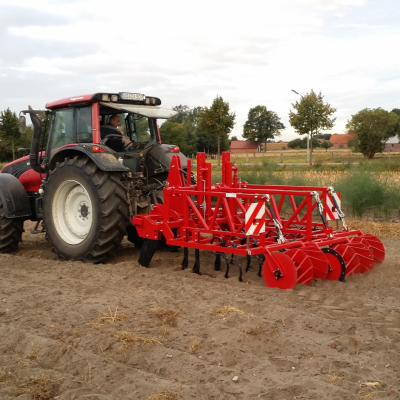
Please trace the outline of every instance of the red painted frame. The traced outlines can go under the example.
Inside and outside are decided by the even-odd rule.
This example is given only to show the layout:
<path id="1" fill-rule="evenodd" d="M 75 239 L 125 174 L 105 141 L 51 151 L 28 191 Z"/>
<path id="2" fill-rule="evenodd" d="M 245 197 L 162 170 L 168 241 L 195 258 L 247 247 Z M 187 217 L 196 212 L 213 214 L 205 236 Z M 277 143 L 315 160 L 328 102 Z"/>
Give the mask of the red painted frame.
<path id="1" fill-rule="evenodd" d="M 169 185 L 164 191 L 164 205 L 156 204 L 150 214 L 133 216 L 132 222 L 141 237 L 158 240 L 163 233 L 169 245 L 243 255 L 254 255 L 307 245 L 311 242 L 321 247 L 339 243 L 348 243 L 348 236 L 362 235 L 362 231 L 334 231 L 331 227 L 325 226 L 319 214 L 314 192 L 318 192 L 326 215 L 326 198 L 332 189 L 330 187 L 258 185 L 254 185 L 239 181 L 236 167 L 230 162 L 230 153 L 222 153 L 222 182 L 217 184 L 211 182 L 211 163 L 206 162 L 205 153 L 197 153 L 197 182 L 194 186 L 190 184 L 191 165 L 189 161 L 186 181 L 181 172 L 182 168 L 179 157 L 173 158 L 168 179 Z M 243 230 L 245 221 L 246 204 L 261 201 L 268 205 L 266 214 L 265 233 L 246 235 Z M 275 240 L 276 228 L 272 214 L 274 214 L 276 222 L 280 224 L 282 233 L 288 240 L 281 242 Z M 283 214 L 284 199 L 288 199 L 291 207 L 291 216 L 286 218 Z M 299 205 L 296 204 L 296 197 L 301 200 Z M 313 220 L 316 215 L 320 220 Z M 297 240 L 290 241 L 290 237 Z"/>

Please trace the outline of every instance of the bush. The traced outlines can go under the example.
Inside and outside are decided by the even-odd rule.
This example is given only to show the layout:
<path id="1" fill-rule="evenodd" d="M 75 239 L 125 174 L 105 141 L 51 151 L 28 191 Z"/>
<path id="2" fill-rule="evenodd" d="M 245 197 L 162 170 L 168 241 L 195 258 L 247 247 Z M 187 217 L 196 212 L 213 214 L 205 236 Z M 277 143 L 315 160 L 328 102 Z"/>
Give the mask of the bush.
<path id="1" fill-rule="evenodd" d="M 384 183 L 365 173 L 360 172 L 351 175 L 337 182 L 335 190 L 342 193 L 343 207 L 347 214 L 350 212 L 353 217 L 361 218 L 367 213 L 371 213 L 375 217 L 379 216 L 383 211 L 386 217 L 391 214 L 395 206 L 395 202 L 392 201 L 390 195 L 392 191 L 387 188 Z"/>

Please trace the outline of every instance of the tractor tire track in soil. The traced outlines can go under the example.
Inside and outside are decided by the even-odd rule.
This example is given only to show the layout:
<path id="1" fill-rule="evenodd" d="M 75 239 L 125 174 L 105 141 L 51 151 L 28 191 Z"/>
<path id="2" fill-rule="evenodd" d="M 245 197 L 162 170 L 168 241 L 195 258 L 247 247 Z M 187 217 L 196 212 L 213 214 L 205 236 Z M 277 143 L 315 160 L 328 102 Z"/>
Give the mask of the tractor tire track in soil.
<path id="1" fill-rule="evenodd" d="M 257 275 L 258 267 L 254 261 L 250 272 L 244 274 L 244 283 L 238 282 L 238 271 L 236 265 L 231 266 L 229 278 L 213 270 L 213 254 L 201 252 L 201 276 L 181 270 L 182 251 L 174 253 L 157 252 L 149 269 L 140 268 L 137 261 L 140 252 L 125 240 L 117 257 L 99 265 L 57 260 L 43 234 L 32 235 L 33 223 L 25 223 L 25 232 L 18 251 L 11 255 L 0 255 L 2 277 L 0 287 L 0 399 L 53 399 L 266 399 L 270 400 L 331 399 L 400 399 L 400 295 L 399 240 L 383 240 L 387 250 L 386 260 L 368 273 L 347 277 L 346 282 L 316 281 L 309 286 L 297 285 L 294 290 L 269 289 Z M 194 252 L 190 251 L 190 267 L 194 262 Z"/>

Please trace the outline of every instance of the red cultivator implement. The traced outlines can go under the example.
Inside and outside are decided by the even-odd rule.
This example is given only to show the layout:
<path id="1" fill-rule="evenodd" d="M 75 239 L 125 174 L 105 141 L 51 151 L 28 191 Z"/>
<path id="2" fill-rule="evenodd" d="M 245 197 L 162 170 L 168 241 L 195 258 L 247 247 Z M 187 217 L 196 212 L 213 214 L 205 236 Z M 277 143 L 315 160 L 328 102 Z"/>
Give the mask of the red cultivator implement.
<path id="1" fill-rule="evenodd" d="M 195 248 L 195 259 L 194 272 L 200 273 L 199 249 L 212 251 L 216 254 L 215 269 L 221 270 L 221 256 L 226 262 L 226 278 L 229 272 L 229 265 L 235 263 L 239 270 L 239 280 L 242 280 L 242 266 L 237 256 L 247 256 L 246 273 L 250 266 L 252 256 L 258 261 L 260 277 L 261 273 L 267 286 L 284 289 L 292 288 L 298 283 L 308 284 L 314 279 L 343 280 L 347 276 L 372 270 L 374 263 L 382 262 L 385 256 L 384 246 L 378 238 L 358 230 L 349 230 L 345 223 L 338 196 L 331 187 L 254 185 L 240 180 L 236 169 L 230 161 L 230 153 L 222 153 L 222 183 L 211 183 L 211 163 L 205 163 L 205 153 L 197 153 L 197 183 L 193 184 L 191 178 L 191 165 L 189 159 L 187 172 L 182 170 L 178 156 L 173 158 L 168 178 L 168 187 L 164 189 L 164 204 L 156 204 L 149 214 L 133 216 L 132 222 L 140 236 L 145 239 L 139 260 L 142 266 L 148 266 L 163 234 L 167 244 L 184 248 L 183 268 L 188 268 L 188 248 Z M 336 217 L 341 220 L 342 230 L 334 230 L 326 221 Z"/>

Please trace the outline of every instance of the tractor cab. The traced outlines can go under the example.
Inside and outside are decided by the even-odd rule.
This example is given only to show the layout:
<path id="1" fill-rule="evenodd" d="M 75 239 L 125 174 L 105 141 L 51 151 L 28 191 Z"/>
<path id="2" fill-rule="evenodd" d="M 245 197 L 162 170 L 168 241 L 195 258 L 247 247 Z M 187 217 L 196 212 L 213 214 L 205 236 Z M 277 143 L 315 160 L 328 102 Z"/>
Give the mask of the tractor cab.
<path id="1" fill-rule="evenodd" d="M 83 144 L 96 144 L 107 147 L 123 165 L 131 171 L 145 171 L 147 176 L 167 171 L 173 154 L 179 153 L 179 147 L 172 145 L 162 145 L 156 119 L 167 119 L 175 115 L 175 111 L 170 110 L 159 107 L 161 102 L 158 98 L 145 96 L 140 94 L 122 92 L 118 94 L 99 94 L 80 96 L 46 104 L 46 108 L 51 111 L 51 120 L 44 164 L 49 165 L 52 159 L 60 150 L 64 151 L 68 147 Z M 180 153 L 184 167 L 186 167 L 186 158 Z"/>

